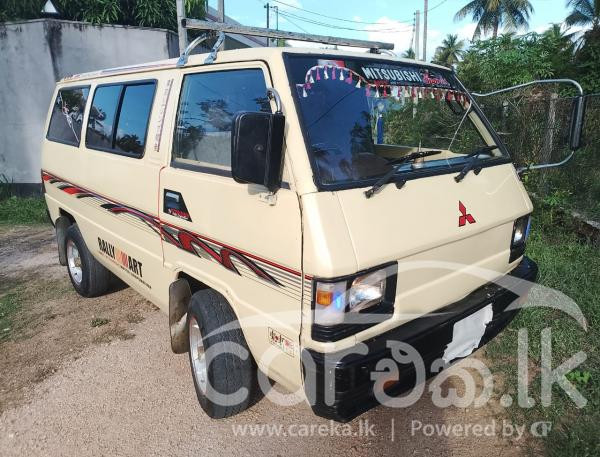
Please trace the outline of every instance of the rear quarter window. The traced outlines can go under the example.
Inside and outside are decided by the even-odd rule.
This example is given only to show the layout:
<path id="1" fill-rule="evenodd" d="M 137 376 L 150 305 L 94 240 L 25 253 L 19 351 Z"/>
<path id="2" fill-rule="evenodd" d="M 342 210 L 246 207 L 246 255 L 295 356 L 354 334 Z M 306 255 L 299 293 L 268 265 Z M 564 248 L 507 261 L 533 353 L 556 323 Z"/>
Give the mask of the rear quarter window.
<path id="1" fill-rule="evenodd" d="M 125 155 L 138 158 L 143 156 L 146 141 L 147 131 L 156 85 L 156 81 L 98 86 L 95 91 L 89 116 L 86 137 L 86 146 L 93 149 Z"/>
<path id="2" fill-rule="evenodd" d="M 47 139 L 53 141 L 67 144 L 75 146 L 79 146 L 81 135 L 83 117 L 89 93 L 89 86 L 87 87 L 65 88 L 59 90 L 53 105 L 51 117 L 47 134 Z"/>

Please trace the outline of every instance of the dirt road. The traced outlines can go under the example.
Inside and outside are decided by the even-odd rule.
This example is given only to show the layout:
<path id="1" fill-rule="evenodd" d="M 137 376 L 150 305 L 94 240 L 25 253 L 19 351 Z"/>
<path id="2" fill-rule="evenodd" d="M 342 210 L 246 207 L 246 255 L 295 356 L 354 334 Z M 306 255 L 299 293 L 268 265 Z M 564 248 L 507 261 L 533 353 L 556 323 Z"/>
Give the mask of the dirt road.
<path id="1" fill-rule="evenodd" d="M 173 355 L 170 350 L 166 317 L 127 287 L 97 299 L 81 299 L 70 289 L 64 268 L 58 267 L 50 227 L 36 227 L 0 231 L 0 298 L 16 289 L 24 302 L 12 319 L 15 327 L 10 336 L 0 341 L 0 447 L 2 456 L 163 455 L 286 455 L 332 455 L 349 456 L 370 454 L 419 456 L 472 455 L 523 455 L 524 443 L 501 438 L 498 429 L 502 418 L 489 406 L 481 408 L 438 408 L 432 405 L 430 393 L 409 408 L 397 410 L 381 407 L 372 410 L 350 423 L 352 436 L 334 436 L 344 432 L 328 421 L 315 416 L 305 403 L 281 408 L 265 397 L 247 411 L 232 418 L 216 421 L 207 418 L 197 404 L 189 371 L 187 355 Z M 495 425 L 494 436 L 426 436 L 422 429 L 411 434 L 415 421 L 425 424 L 470 424 Z M 244 426 L 267 424 L 262 436 L 242 435 Z M 25 244 L 15 240 L 38 240 Z M 94 327 L 91 322 L 106 322 Z"/>

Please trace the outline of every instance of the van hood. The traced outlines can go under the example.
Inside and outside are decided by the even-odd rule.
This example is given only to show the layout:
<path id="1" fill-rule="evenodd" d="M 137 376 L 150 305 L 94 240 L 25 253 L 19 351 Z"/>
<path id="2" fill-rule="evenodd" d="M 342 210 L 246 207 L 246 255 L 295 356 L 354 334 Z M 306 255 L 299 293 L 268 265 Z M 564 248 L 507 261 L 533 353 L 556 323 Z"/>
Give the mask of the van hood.
<path id="1" fill-rule="evenodd" d="M 370 198 L 366 198 L 362 188 L 335 192 L 344 219 L 348 240 L 354 254 L 355 270 L 345 272 L 352 273 L 394 260 L 398 261 L 398 277 L 396 305 L 405 310 L 428 312 L 460 299 L 495 276 L 505 274 L 515 266 L 508 261 L 514 220 L 532 211 L 532 204 L 511 163 L 485 168 L 476 176 L 472 171 L 459 184 L 453 179 L 455 174 L 447 174 L 410 180 L 399 190 L 393 182 L 388 184 Z M 344 244 L 346 237 L 340 225 L 336 240 L 330 240 L 329 244 Z M 328 223 L 326 216 L 321 215 L 323 225 Z M 481 269 L 474 273 L 473 267 Z"/>

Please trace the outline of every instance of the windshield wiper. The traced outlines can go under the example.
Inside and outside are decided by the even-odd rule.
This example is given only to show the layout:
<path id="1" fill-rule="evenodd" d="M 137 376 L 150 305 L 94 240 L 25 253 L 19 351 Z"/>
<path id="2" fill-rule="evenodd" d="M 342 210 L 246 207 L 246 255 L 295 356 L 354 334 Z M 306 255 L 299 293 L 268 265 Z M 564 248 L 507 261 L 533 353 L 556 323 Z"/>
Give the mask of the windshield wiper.
<path id="1" fill-rule="evenodd" d="M 424 151 L 414 152 L 405 156 L 390 161 L 389 164 L 394 165 L 391 169 L 379 178 L 369 190 L 365 191 L 366 198 L 370 198 L 384 185 L 389 181 L 398 170 L 402 164 L 417 159 L 439 154 L 443 151 L 437 150 L 431 150 L 429 151 Z M 406 179 L 397 183 L 398 188 L 400 188 L 406 183 Z"/>
<path id="2" fill-rule="evenodd" d="M 468 161 L 459 174 L 454 177 L 454 180 L 458 183 L 462 181 L 469 171 L 474 170 L 475 175 L 479 174 L 482 168 L 481 166 L 477 166 L 479 163 L 479 156 L 486 152 L 490 152 L 499 147 L 496 145 L 491 145 L 489 146 L 481 147 L 466 156 L 469 160 Z"/>

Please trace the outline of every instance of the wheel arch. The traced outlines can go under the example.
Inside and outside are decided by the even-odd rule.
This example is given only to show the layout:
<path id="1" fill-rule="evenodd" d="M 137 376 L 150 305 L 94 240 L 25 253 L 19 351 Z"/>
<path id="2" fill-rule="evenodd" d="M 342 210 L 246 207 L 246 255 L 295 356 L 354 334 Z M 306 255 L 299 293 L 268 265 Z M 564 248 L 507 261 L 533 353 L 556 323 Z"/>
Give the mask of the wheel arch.
<path id="1" fill-rule="evenodd" d="M 179 271 L 175 279 L 169 286 L 169 308 L 168 310 L 171 346 L 172 351 L 177 354 L 185 353 L 189 351 L 189 340 L 188 329 L 186 324 L 188 308 L 192 295 L 199 290 L 214 289 L 193 276 L 183 271 Z"/>
<path id="2" fill-rule="evenodd" d="M 59 211 L 59 216 L 54 222 L 55 229 L 56 233 L 56 237 L 58 248 L 59 261 L 60 265 L 66 266 L 67 265 L 65 241 L 67 230 L 70 226 L 76 223 L 74 217 L 68 212 L 61 208 Z"/>
<path id="3" fill-rule="evenodd" d="M 189 348 L 189 337 L 186 322 L 189 303 L 193 294 L 201 290 L 211 289 L 224 296 L 239 322 L 239 315 L 235 305 L 230 298 L 232 294 L 228 292 L 226 287 L 213 284 L 208 284 L 200 280 L 195 276 L 182 270 L 177 273 L 176 278 L 169 286 L 169 307 L 168 312 L 171 343 L 171 348 L 173 352 L 178 354 L 188 352 Z M 241 329 L 245 336 L 244 328 L 240 325 Z"/>

